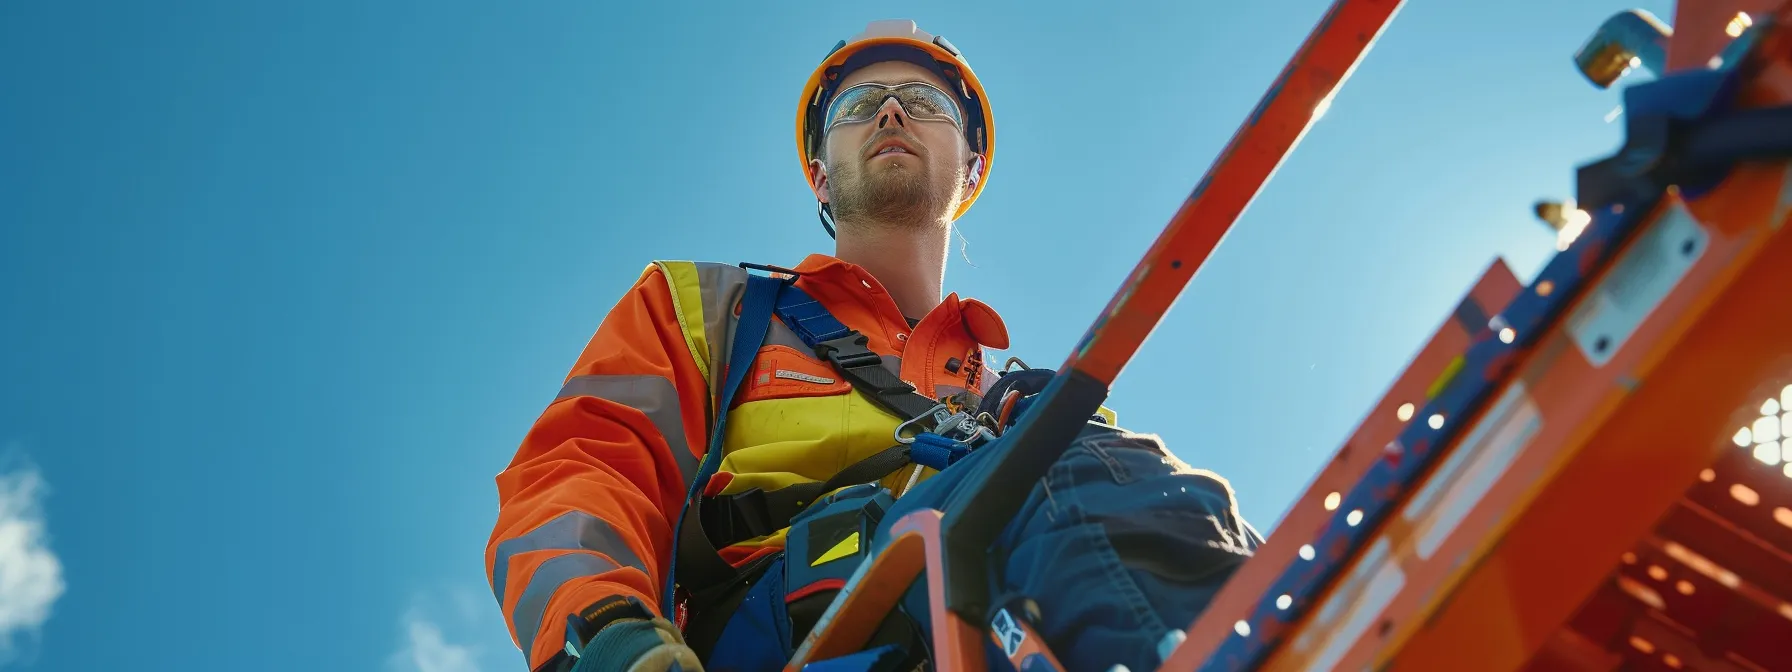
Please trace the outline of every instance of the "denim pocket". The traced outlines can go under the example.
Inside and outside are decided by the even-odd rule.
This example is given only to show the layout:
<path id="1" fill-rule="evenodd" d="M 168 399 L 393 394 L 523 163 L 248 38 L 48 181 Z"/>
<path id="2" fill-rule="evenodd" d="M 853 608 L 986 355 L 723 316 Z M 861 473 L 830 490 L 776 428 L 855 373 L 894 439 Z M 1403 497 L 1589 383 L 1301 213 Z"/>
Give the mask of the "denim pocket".
<path id="1" fill-rule="evenodd" d="M 1136 536 L 1154 529 L 1163 530 L 1174 546 L 1213 545 L 1226 552 L 1249 556 L 1262 541 L 1239 515 L 1235 496 L 1228 482 L 1212 472 L 1193 468 L 1169 453 L 1154 435 L 1113 433 L 1086 435 L 1075 444 L 1051 475 L 1053 487 L 1070 493 L 1064 498 L 1077 507 L 1083 520 L 1110 522 L 1113 535 Z"/>
<path id="2" fill-rule="evenodd" d="M 1133 517 L 1103 519 L 1100 523 L 1120 562 L 1130 570 L 1147 573 L 1167 583 L 1188 585 L 1208 583 L 1223 579 L 1251 556 L 1249 552 L 1233 543 L 1220 526 L 1218 519 L 1209 515 L 1168 511 L 1156 511 Z"/>
<path id="3" fill-rule="evenodd" d="M 1024 521 L 1020 548 L 1046 543 L 1056 558 L 1040 555 L 1042 566 L 1009 566 L 1009 572 L 1036 572 L 1016 588 L 1037 599 L 1048 594 L 1071 614 L 1055 613 L 1040 602 L 1046 619 L 1096 620 L 1098 614 L 1109 620 L 1099 625 L 1079 623 L 1080 634 L 1056 631 L 1048 637 L 1057 651 L 1057 638 L 1068 635 L 1080 640 L 1071 645 L 1093 657 L 1083 661 L 1101 670 L 1119 662 L 1133 669 L 1156 669 L 1158 645 L 1170 628 L 1187 628 L 1260 542 L 1238 516 L 1230 485 L 1213 473 L 1191 468 L 1170 454 L 1155 436 L 1102 430 L 1085 433 L 1043 479 L 1041 505 L 1051 516 Z M 1054 542 L 1035 542 L 1026 535 L 1041 535 Z M 1065 576 L 1059 567 L 1076 568 L 1076 575 Z"/>
<path id="4" fill-rule="evenodd" d="M 1048 532 L 1022 538 L 1009 555 L 1002 587 L 1006 593 L 1026 596 L 1038 604 L 1043 621 L 1039 633 L 1068 670 L 1103 670 L 1122 663 L 1135 670 L 1157 668 L 1155 646 L 1168 630 L 1144 592 L 1116 554 L 1102 525 L 1095 523 L 1057 525 Z"/>

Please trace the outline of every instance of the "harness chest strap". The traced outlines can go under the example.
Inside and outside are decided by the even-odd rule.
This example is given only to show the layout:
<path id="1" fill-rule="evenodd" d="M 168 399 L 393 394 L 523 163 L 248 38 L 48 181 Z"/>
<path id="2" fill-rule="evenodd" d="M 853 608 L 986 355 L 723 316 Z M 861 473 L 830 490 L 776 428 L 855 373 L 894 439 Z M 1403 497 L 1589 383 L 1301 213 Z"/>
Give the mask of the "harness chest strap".
<path id="1" fill-rule="evenodd" d="M 773 312 L 793 333 L 835 369 L 846 380 L 880 406 L 905 422 L 928 415 L 940 402 L 924 396 L 884 366 L 883 357 L 866 347 L 868 338 L 840 322 L 822 304 L 798 288 L 787 284 L 781 290 Z M 823 483 L 801 483 L 770 491 L 755 489 L 730 495 L 720 495 L 700 500 L 700 520 L 712 545 L 719 547 L 770 534 L 787 526 L 790 520 L 821 496 L 847 486 L 878 481 L 914 462 L 907 445 L 897 444 L 848 466 Z"/>
<path id="2" fill-rule="evenodd" d="M 826 494 L 850 486 L 879 481 L 913 462 L 908 445 L 898 444 L 867 457 L 840 470 L 826 482 L 798 483 L 768 492 L 757 488 L 730 495 L 720 495 L 704 498 L 699 502 L 701 522 L 710 541 L 719 547 L 771 534 L 787 526 L 794 517 Z"/>
<path id="3" fill-rule="evenodd" d="M 919 394 L 914 387 L 884 367 L 882 356 L 867 348 L 868 338 L 839 321 L 821 303 L 794 286 L 784 288 L 776 304 L 775 312 L 782 322 L 822 359 L 829 362 L 854 387 L 866 393 L 872 400 L 904 421 L 924 416 L 937 405 L 938 401 Z"/>
<path id="4" fill-rule="evenodd" d="M 734 362 L 751 362 L 763 342 L 773 315 L 838 371 L 840 375 L 882 407 L 905 422 L 925 415 L 939 405 L 884 367 L 882 356 L 866 348 L 867 338 L 844 325 L 821 304 L 789 281 L 751 275 L 731 349 L 728 370 L 709 450 L 681 513 L 675 548 L 676 582 L 668 582 L 669 592 L 675 584 L 684 586 L 696 604 L 739 579 L 743 573 L 722 559 L 716 549 L 783 529 L 789 520 L 821 496 L 843 487 L 880 480 L 910 463 L 908 446 L 895 445 L 845 468 L 824 483 L 803 483 L 769 492 L 755 490 L 728 496 L 698 497 L 719 465 L 726 414 L 749 366 L 733 366 Z"/>

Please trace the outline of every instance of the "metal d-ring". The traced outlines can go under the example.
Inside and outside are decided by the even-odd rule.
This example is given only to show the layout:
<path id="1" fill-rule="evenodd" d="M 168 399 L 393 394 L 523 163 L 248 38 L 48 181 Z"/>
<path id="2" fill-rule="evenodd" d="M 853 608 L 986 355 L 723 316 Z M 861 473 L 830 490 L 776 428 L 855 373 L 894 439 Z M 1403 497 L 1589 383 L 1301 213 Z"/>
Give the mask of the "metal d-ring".
<path id="1" fill-rule="evenodd" d="M 936 405 L 923 414 L 898 424 L 893 433 L 895 441 L 900 444 L 912 444 L 915 440 L 913 435 L 904 436 L 904 431 L 912 425 L 923 420 L 932 420 L 933 427 L 914 432 L 918 434 L 943 425 L 951 419 L 952 415 L 947 405 L 942 403 Z"/>
<path id="2" fill-rule="evenodd" d="M 1028 366 L 1025 362 L 1018 357 L 1009 357 L 1006 361 L 1001 371 L 1003 373 L 1007 373 L 1011 372 L 1014 366 L 1018 364 L 1022 370 L 1031 370 L 1032 367 Z"/>

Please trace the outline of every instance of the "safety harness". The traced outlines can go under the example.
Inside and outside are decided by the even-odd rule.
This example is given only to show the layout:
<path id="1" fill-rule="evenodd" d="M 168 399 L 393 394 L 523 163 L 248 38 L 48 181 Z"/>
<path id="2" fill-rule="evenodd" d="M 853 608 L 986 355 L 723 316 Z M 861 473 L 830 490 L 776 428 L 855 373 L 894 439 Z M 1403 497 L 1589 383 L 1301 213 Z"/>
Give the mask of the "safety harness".
<path id="1" fill-rule="evenodd" d="M 792 636 L 799 638 L 813 625 L 871 545 L 869 538 L 894 498 L 874 483 L 911 464 L 942 470 L 969 454 L 973 447 L 1007 427 L 1051 378 L 1051 370 L 1002 371 L 986 397 L 967 392 L 944 400 L 929 399 L 886 367 L 885 358 L 867 348 L 868 338 L 845 325 L 794 284 L 800 273 L 789 269 L 743 263 L 742 267 L 786 275 L 782 278 L 749 274 L 706 452 L 680 511 L 673 546 L 674 569 L 665 577 L 663 611 L 679 625 L 688 644 L 704 659 L 713 651 L 782 660 Z M 722 459 L 729 410 L 775 318 L 779 320 L 856 389 L 901 420 L 894 445 L 844 468 L 825 482 L 796 484 L 772 491 L 753 489 L 729 495 L 703 496 Z M 541 667 L 540 671 L 569 669 L 586 642 L 609 621 L 620 618 L 649 618 L 646 608 L 630 598 L 606 600 L 568 618 L 566 649 Z M 879 626 L 871 641 L 910 660 L 925 654 L 924 636 L 908 618 L 893 613 Z M 739 567 L 729 564 L 716 550 L 773 532 L 790 529 L 783 554 L 768 554 Z M 776 612 L 783 625 L 749 622 L 767 617 L 764 608 L 752 613 L 744 624 L 732 619 L 754 585 L 770 584 L 784 592 L 784 603 Z M 765 633 L 786 629 L 782 645 L 766 641 Z"/>
<path id="2" fill-rule="evenodd" d="M 692 645 L 702 653 L 719 635 L 723 621 L 773 558 L 769 555 L 737 568 L 721 558 L 717 549 L 784 529 L 819 500 L 843 488 L 877 482 L 911 463 L 942 469 L 969 451 L 969 444 L 932 433 L 939 425 L 969 416 L 957 407 L 978 405 L 969 393 L 951 403 L 928 398 L 887 368 L 883 356 L 867 348 L 868 338 L 837 319 L 819 302 L 795 286 L 796 271 L 742 263 L 743 268 L 758 268 L 790 276 L 784 279 L 750 274 L 730 350 L 725 382 L 719 394 L 714 425 L 706 455 L 681 510 L 673 551 L 675 570 L 666 579 L 664 613 L 676 614 Z M 753 489 L 729 495 L 702 496 L 721 461 L 728 411 L 775 317 L 844 378 L 879 406 L 918 430 L 917 434 L 845 468 L 825 482 L 800 483 L 771 491 Z"/>
<path id="3" fill-rule="evenodd" d="M 942 403 L 919 394 L 916 389 L 886 368 L 883 357 L 867 348 L 867 337 L 847 327 L 827 311 L 823 305 L 792 285 L 785 285 L 775 303 L 774 314 L 811 349 L 857 389 L 865 393 L 873 402 L 908 423 L 941 412 Z M 698 518 L 709 540 L 718 548 L 781 530 L 800 512 L 825 494 L 847 486 L 877 481 L 914 462 L 911 444 L 899 443 L 840 470 L 827 481 L 796 484 L 773 491 L 754 489 L 731 495 L 722 495 L 701 499 Z"/>

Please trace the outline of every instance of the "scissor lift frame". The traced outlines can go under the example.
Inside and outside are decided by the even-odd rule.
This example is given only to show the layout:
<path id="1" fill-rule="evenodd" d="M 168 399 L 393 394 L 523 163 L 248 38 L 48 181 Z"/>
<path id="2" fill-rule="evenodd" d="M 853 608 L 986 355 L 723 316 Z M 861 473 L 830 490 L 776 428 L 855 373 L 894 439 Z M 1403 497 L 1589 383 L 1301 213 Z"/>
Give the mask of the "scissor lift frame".
<path id="1" fill-rule="evenodd" d="M 1496 261 L 1310 485 L 1261 549 L 1229 580 L 1161 669 L 1305 669 L 1491 670 L 1719 667 L 1792 670 L 1792 510 L 1782 522 L 1768 512 L 1792 507 L 1792 466 L 1781 476 L 1730 442 L 1792 378 L 1792 174 L 1784 158 L 1720 166 L 1654 165 L 1663 154 L 1713 156 L 1737 131 L 1686 135 L 1684 117 L 1715 114 L 1662 100 L 1710 98 L 1714 109 L 1743 112 L 1792 106 L 1792 1 L 1707 0 L 1679 4 L 1661 74 L 1731 72 L 1630 93 L 1632 113 L 1626 148 L 1612 159 L 1581 169 L 1579 191 L 1592 221 L 1527 287 Z M 1002 613 L 1008 632 L 996 637 L 985 570 L 987 548 L 1202 264 L 1397 12 L 1402 0 L 1338 0 L 1075 349 L 1026 418 L 999 441 L 1002 478 L 965 486 L 972 494 L 943 511 L 920 511 L 895 522 L 887 547 L 863 565 L 798 650 L 786 671 L 857 652 L 920 571 L 929 572 L 934 667 L 942 672 L 983 671 L 987 640 L 1004 647 L 1017 670 L 1060 668 L 1022 614 Z M 1732 32 L 1738 12 L 1753 17 L 1746 62 Z M 1723 496 L 1735 485 L 1757 493 L 1754 504 Z"/>

